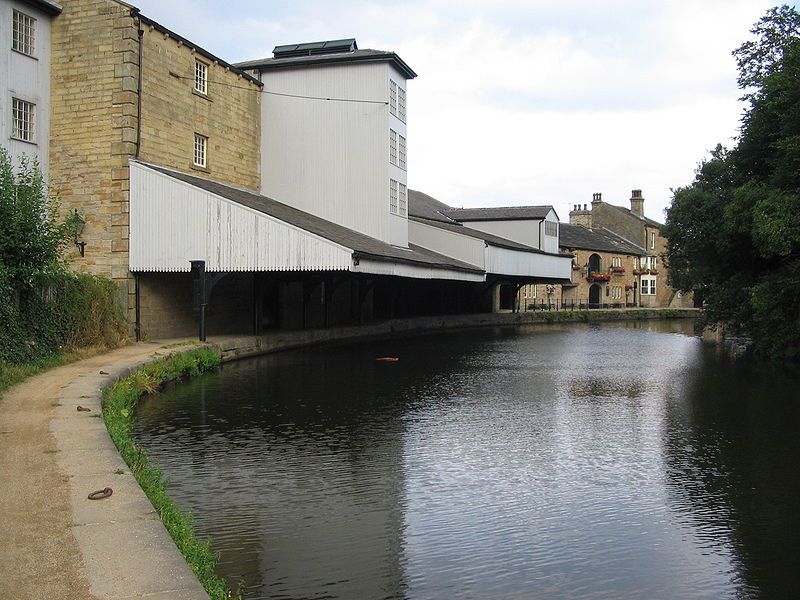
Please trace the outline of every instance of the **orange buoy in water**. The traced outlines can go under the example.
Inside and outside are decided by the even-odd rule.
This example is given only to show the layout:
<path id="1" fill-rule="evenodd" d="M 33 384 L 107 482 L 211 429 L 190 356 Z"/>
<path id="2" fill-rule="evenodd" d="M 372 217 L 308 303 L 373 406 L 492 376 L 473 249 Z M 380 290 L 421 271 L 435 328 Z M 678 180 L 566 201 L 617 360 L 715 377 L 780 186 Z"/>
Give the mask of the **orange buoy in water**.
<path id="1" fill-rule="evenodd" d="M 375 359 L 377 360 L 375 361 L 382 362 L 395 362 L 399 361 L 399 358 L 395 357 L 380 357 Z"/>

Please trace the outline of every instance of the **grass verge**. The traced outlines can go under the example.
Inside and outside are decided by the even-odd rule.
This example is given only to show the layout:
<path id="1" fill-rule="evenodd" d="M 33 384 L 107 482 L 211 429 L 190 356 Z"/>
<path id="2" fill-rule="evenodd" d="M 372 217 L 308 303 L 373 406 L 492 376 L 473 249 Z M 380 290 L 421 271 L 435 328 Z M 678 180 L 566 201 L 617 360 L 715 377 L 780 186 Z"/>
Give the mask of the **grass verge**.
<path id="1" fill-rule="evenodd" d="M 22 382 L 26 379 L 49 369 L 78 361 L 98 353 L 105 348 L 90 347 L 72 352 L 61 352 L 49 355 L 33 361 L 20 364 L 12 364 L 0 362 L 0 396 L 9 388 Z"/>
<path id="2" fill-rule="evenodd" d="M 206 347 L 181 353 L 150 364 L 122 379 L 104 391 L 102 401 L 104 419 L 110 435 L 125 462 L 154 507 L 174 541 L 212 600 L 224 600 L 240 597 L 228 588 L 226 582 L 215 574 L 214 569 L 218 557 L 211 549 L 210 542 L 196 537 L 191 516 L 183 514 L 167 493 L 167 484 L 159 467 L 150 460 L 145 450 L 137 445 L 131 434 L 134 421 L 135 406 L 142 396 L 156 391 L 168 381 L 200 374 L 219 366 L 220 360 L 219 355 Z"/>

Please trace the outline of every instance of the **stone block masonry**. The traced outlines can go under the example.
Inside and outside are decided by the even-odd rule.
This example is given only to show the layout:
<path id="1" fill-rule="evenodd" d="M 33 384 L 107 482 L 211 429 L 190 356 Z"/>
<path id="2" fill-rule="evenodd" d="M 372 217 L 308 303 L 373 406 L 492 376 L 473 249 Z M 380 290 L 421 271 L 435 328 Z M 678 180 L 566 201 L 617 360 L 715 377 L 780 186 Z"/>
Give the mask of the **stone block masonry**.
<path id="1" fill-rule="evenodd" d="M 136 283 L 129 269 L 129 159 L 138 155 L 142 160 L 250 189 L 259 189 L 260 139 L 260 87 L 160 29 L 141 22 L 131 14 L 131 7 L 116 0 L 63 0 L 63 13 L 53 20 L 52 28 L 50 185 L 65 214 L 77 209 L 87 222 L 81 237 L 86 243 L 84 258 L 73 248 L 68 250 L 73 269 L 113 278 L 120 286 L 120 294 L 130 322 L 134 323 Z M 208 138 L 206 168 L 198 169 L 193 164 L 195 132 Z M 199 94 L 193 90 L 196 59 L 207 65 L 208 94 Z M 139 79 L 140 38 L 142 60 L 141 83 Z"/>

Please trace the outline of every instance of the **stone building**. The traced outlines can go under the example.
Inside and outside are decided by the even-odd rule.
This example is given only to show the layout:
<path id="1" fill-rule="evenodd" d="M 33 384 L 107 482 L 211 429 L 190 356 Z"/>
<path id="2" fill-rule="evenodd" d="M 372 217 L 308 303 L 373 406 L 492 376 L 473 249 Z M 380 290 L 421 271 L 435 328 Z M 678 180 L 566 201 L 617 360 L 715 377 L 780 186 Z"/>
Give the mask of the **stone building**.
<path id="1" fill-rule="evenodd" d="M 661 234 L 662 224 L 644 215 L 644 200 L 641 189 L 634 189 L 631 194 L 630 209 L 604 202 L 600 193 L 594 193 L 591 205 L 575 205 L 569 214 L 570 224 L 577 225 L 596 231 L 608 232 L 644 250 L 633 270 L 637 278 L 639 292 L 638 305 L 645 307 L 691 307 L 693 303 L 692 295 L 684 295 L 670 287 L 668 276 L 663 259 L 667 241 Z"/>
<path id="2" fill-rule="evenodd" d="M 261 82 L 145 16 L 126 3 L 115 0 L 64 0 L 61 14 L 52 20 L 51 83 L 50 187 L 57 193 L 64 211 L 77 211 L 86 222 L 80 237 L 85 246 L 72 250 L 72 268 L 109 277 L 118 282 L 131 324 L 149 316 L 156 331 L 172 313 L 163 309 L 180 297 L 191 305 L 191 275 L 169 281 L 156 274 L 138 277 L 129 271 L 130 159 L 140 159 L 187 172 L 201 174 L 230 184 L 257 189 L 259 185 L 260 137 L 259 120 Z M 235 303 L 242 295 L 244 282 L 231 280 L 218 291 Z"/>

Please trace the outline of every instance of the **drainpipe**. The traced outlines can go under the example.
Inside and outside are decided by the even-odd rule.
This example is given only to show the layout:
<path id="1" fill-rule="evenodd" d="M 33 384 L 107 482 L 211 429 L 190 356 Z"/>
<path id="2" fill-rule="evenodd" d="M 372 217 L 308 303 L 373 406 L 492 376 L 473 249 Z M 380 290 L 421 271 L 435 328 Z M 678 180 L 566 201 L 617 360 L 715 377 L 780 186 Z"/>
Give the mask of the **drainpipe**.
<path id="1" fill-rule="evenodd" d="M 141 316 L 140 293 L 140 274 L 136 273 L 134 276 L 135 286 L 135 338 L 137 342 L 141 342 Z"/>
<path id="2" fill-rule="evenodd" d="M 144 30 L 142 29 L 141 22 L 138 18 L 140 12 L 138 8 L 133 8 L 130 13 L 132 18 L 137 19 L 138 35 L 138 51 L 137 96 L 137 121 L 136 144 L 135 158 L 139 158 L 140 154 L 141 136 L 142 98 L 142 77 L 143 67 L 142 63 L 143 51 L 143 40 Z"/>

